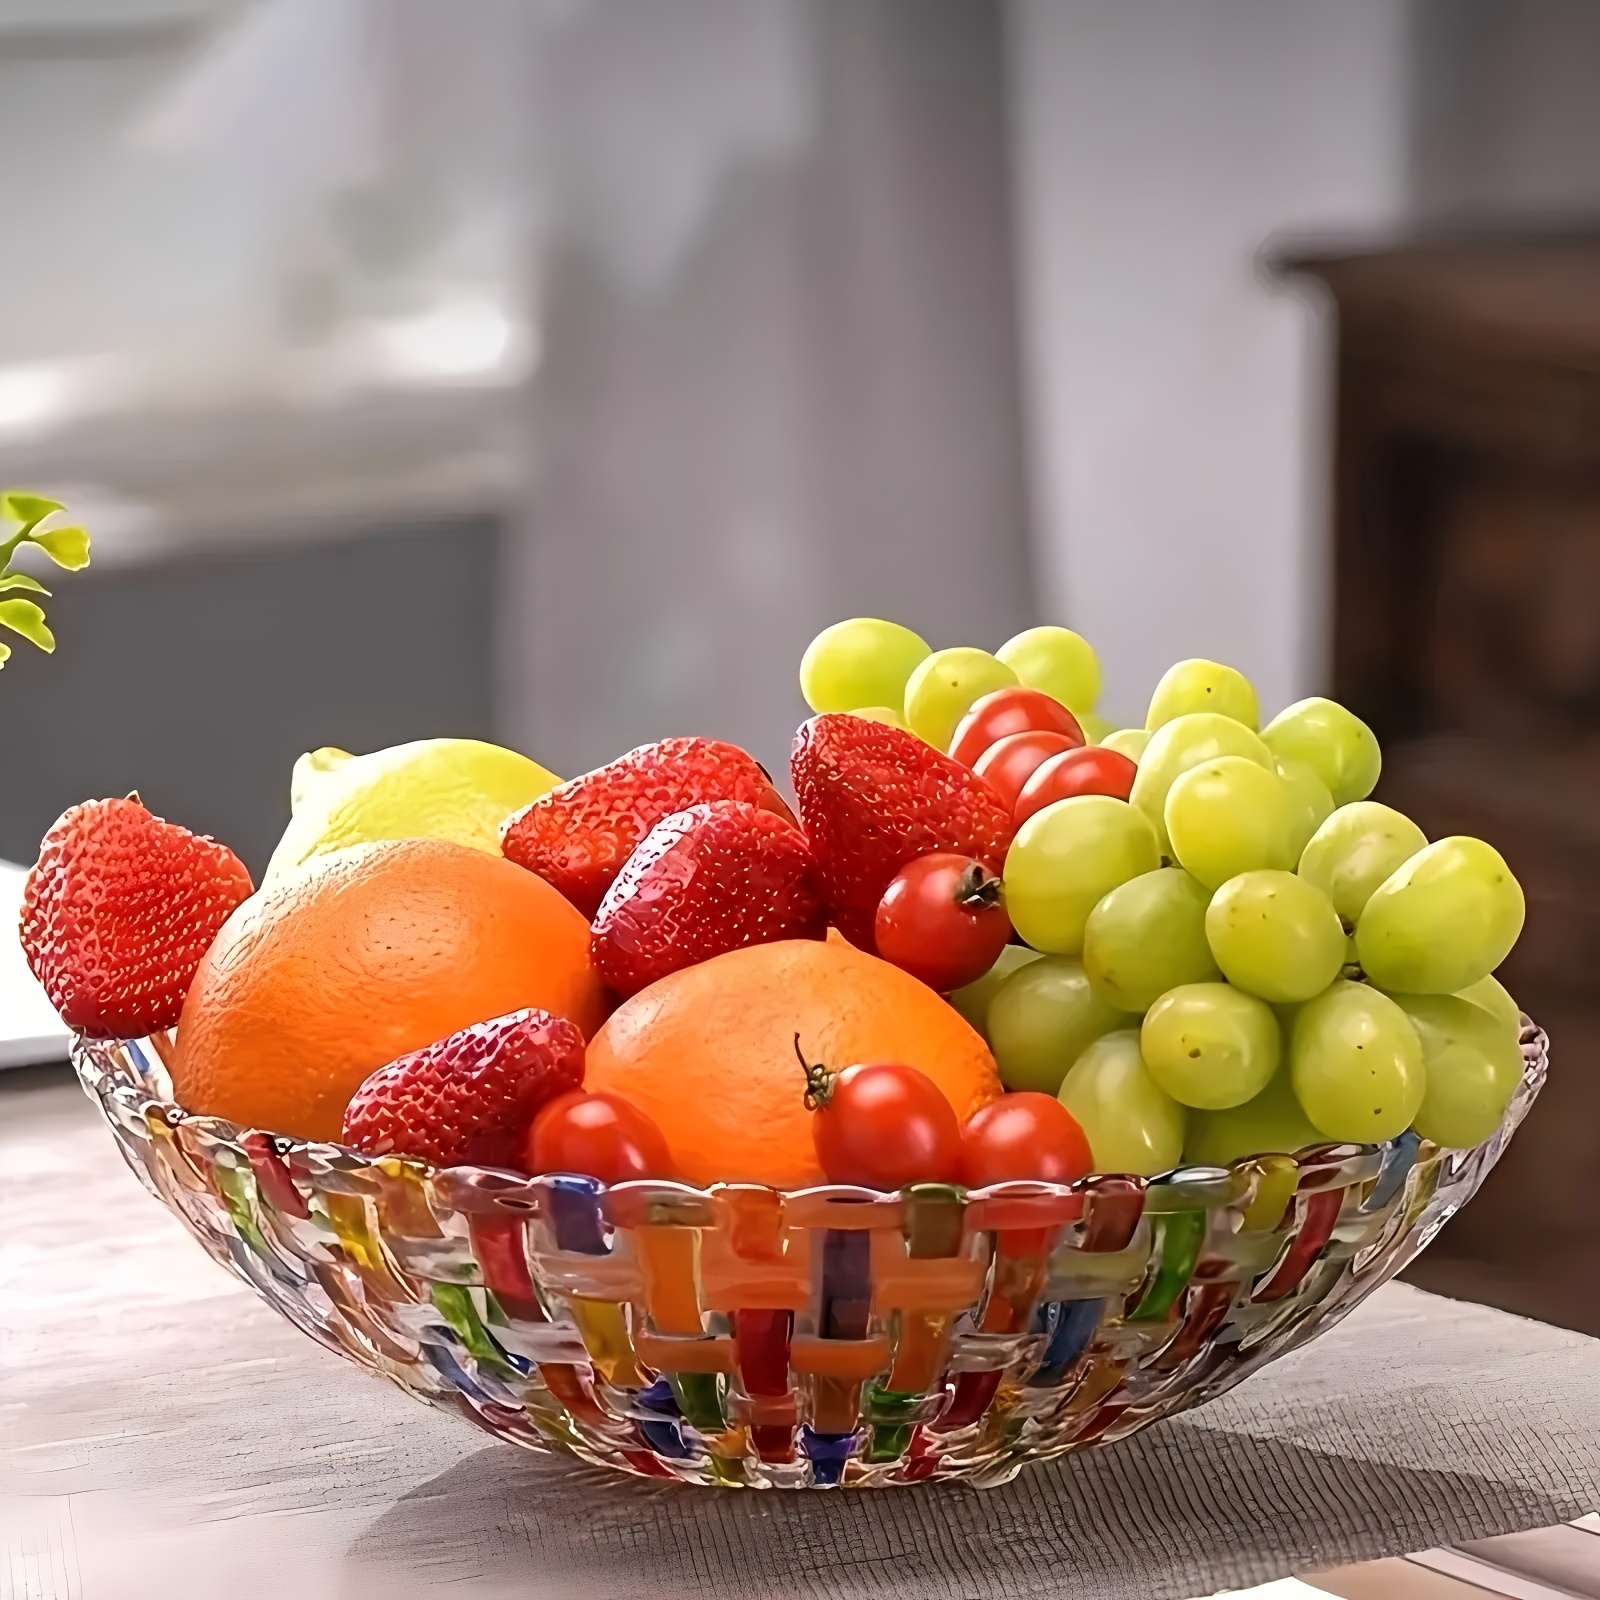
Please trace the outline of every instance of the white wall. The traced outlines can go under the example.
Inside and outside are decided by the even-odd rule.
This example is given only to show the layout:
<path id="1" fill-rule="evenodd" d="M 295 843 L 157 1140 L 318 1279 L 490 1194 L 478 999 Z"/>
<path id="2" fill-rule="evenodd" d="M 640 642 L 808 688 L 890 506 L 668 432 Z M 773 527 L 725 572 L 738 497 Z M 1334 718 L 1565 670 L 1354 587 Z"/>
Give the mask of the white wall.
<path id="1" fill-rule="evenodd" d="M 1328 330 L 1294 293 L 1262 281 L 1255 257 L 1273 234 L 1367 232 L 1395 220 L 1403 206 L 1408 156 L 1408 5 L 1394 0 L 1012 0 L 1010 38 L 1031 460 L 1044 612 L 1080 627 L 1099 647 L 1107 672 L 1106 714 L 1138 721 L 1155 680 L 1170 661 L 1198 653 L 1231 661 L 1254 677 L 1268 710 L 1321 686 L 1326 642 L 1324 557 Z"/>

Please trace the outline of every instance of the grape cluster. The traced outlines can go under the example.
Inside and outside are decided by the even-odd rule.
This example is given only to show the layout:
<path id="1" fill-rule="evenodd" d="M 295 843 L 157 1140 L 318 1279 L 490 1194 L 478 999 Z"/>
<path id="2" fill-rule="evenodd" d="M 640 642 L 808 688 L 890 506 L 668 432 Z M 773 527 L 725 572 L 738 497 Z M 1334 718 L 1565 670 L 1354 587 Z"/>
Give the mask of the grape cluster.
<path id="1" fill-rule="evenodd" d="M 1098 1169 L 1153 1174 L 1187 1161 L 1211 1164 L 1328 1141 L 1380 1142 L 1409 1129 L 1446 1147 L 1472 1146 L 1494 1131 L 1521 1077 L 1519 1008 L 1492 974 L 1511 950 L 1524 922 L 1523 892 L 1500 854 L 1480 839 L 1456 836 L 1430 842 L 1411 819 L 1370 798 L 1382 761 L 1374 733 L 1346 708 L 1320 696 L 1295 703 L 1261 727 L 1257 693 L 1243 673 L 1207 659 L 1178 662 L 1158 683 L 1142 727 L 1116 729 L 1095 715 L 1101 669 L 1089 643 L 1063 627 L 1032 628 L 992 654 L 971 648 L 933 651 L 914 632 L 885 621 L 854 618 L 818 635 L 802 662 L 801 689 L 814 710 L 849 712 L 895 723 L 975 767 L 1016 810 L 1017 830 L 1003 866 L 1003 903 L 1015 936 L 989 970 L 949 998 L 988 1040 L 1008 1090 L 1056 1093 L 1087 1134 Z M 1045 720 L 984 747 L 985 708 L 1004 702 L 1014 724 L 1020 686 L 1068 707 L 1105 770 L 1118 763 L 1131 781 L 1049 782 L 1049 765 L 1084 767 L 1083 751 L 1054 752 L 1062 736 Z"/>

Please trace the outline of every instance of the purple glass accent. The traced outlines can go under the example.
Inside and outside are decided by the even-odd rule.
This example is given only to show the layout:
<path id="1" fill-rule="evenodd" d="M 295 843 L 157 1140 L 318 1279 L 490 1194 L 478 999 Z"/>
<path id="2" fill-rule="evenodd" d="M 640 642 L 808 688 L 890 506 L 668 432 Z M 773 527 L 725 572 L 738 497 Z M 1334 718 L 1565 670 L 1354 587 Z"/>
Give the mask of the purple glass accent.
<path id="1" fill-rule="evenodd" d="M 801 1450 L 812 1463 L 814 1481 L 820 1486 L 837 1486 L 841 1481 L 845 1464 L 851 1457 L 858 1437 L 858 1433 L 836 1434 L 817 1433 L 807 1426 L 801 1428 Z"/>
<path id="2" fill-rule="evenodd" d="M 545 1180 L 544 1201 L 560 1249 L 589 1255 L 603 1255 L 609 1253 L 604 1234 L 602 1200 L 607 1186 L 592 1178 L 574 1175 L 558 1175 Z"/>

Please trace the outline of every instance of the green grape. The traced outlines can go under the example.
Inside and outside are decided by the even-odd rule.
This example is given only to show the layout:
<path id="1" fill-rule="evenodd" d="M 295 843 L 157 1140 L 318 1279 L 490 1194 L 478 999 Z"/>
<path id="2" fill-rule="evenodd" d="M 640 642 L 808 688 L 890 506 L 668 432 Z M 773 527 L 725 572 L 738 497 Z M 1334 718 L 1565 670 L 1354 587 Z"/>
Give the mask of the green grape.
<path id="1" fill-rule="evenodd" d="M 1021 683 L 1051 695 L 1080 717 L 1093 712 L 1101 691 L 1101 668 L 1093 647 L 1077 633 L 1063 627 L 1048 625 L 1025 630 L 1002 645 L 995 656 L 1012 670 Z"/>
<path id="2" fill-rule="evenodd" d="M 1186 1127 L 1185 1109 L 1158 1086 L 1142 1059 L 1137 1031 L 1127 1030 L 1108 1033 L 1088 1046 L 1066 1074 L 1057 1097 L 1078 1122 L 1088 1140 L 1096 1171 L 1150 1176 L 1170 1170 L 1181 1161 Z"/>
<path id="3" fill-rule="evenodd" d="M 1151 738 L 1150 732 L 1142 728 L 1121 728 L 1106 735 L 1098 742 L 1104 747 L 1120 753 L 1138 765 Z"/>
<path id="4" fill-rule="evenodd" d="M 1096 745 L 1101 743 L 1107 735 L 1114 731 L 1114 724 L 1093 712 L 1075 712 L 1086 743 L 1090 745 Z"/>
<path id="5" fill-rule="evenodd" d="M 1225 1166 L 1248 1156 L 1273 1153 L 1294 1154 L 1307 1146 L 1325 1142 L 1325 1136 L 1309 1121 L 1294 1094 L 1290 1072 L 1285 1061 L 1262 1092 L 1242 1105 L 1218 1111 L 1190 1111 L 1183 1157 L 1186 1163 Z"/>
<path id="6" fill-rule="evenodd" d="M 1356 925 L 1355 936 L 1363 968 L 1374 983 L 1385 990 L 1437 994 L 1456 993 L 1490 974 L 1511 950 L 1521 930 L 1526 910 L 1522 890 L 1501 855 L 1482 840 L 1454 835 L 1427 846 L 1410 857 L 1371 894 Z"/>
<path id="7" fill-rule="evenodd" d="M 1289 791 L 1293 815 L 1293 824 L 1291 830 L 1292 858 L 1289 864 L 1291 870 L 1297 865 L 1308 842 L 1335 809 L 1331 794 L 1317 772 L 1302 761 L 1280 760 L 1275 763 L 1278 775 Z"/>
<path id="8" fill-rule="evenodd" d="M 1141 1050 L 1150 1073 L 1167 1093 L 1184 1105 L 1202 1110 L 1220 1110 L 1241 1105 L 1262 1091 L 1279 1065 L 1283 1045 L 1277 1020 L 1267 1003 L 1221 982 L 1199 982 L 1177 986 L 1157 999 L 1145 1016 L 1141 1031 Z"/>
<path id="9" fill-rule="evenodd" d="M 1042 954 L 1024 945 L 1013 943 L 1005 945 L 988 972 L 973 982 L 947 995 L 950 1003 L 979 1034 L 988 1037 L 987 1013 L 991 999 L 1006 979 L 1023 965 L 1042 959 Z"/>
<path id="10" fill-rule="evenodd" d="M 1373 892 L 1399 867 L 1428 843 L 1420 828 L 1401 813 L 1377 802 L 1363 800 L 1340 806 L 1318 828 L 1304 848 L 1298 864 L 1298 874 L 1328 895 L 1342 919 L 1353 927 Z"/>
<path id="11" fill-rule="evenodd" d="M 1343 1142 L 1376 1143 L 1392 1138 L 1410 1126 L 1424 1098 L 1426 1079 L 1421 1043 L 1405 1012 L 1389 997 L 1365 984 L 1339 980 L 1300 1008 L 1290 1040 L 1289 1060 L 1294 1092 L 1309 1119 L 1326 1138 Z"/>
<path id="12" fill-rule="evenodd" d="M 1298 820 L 1291 791 L 1277 773 L 1243 756 L 1223 756 L 1196 765 L 1179 775 L 1168 792 L 1163 815 L 1173 854 L 1181 865 L 1211 891 L 1241 873 L 1265 868 L 1290 869 L 1299 857 L 1291 837 Z"/>
<path id="13" fill-rule="evenodd" d="M 1227 979 L 1235 986 L 1274 1004 L 1306 1001 L 1329 986 L 1345 963 L 1346 935 L 1332 904 L 1321 891 L 1287 871 L 1262 870 L 1244 873 L 1220 886 L 1207 909 L 1206 930 L 1212 952 Z"/>
<path id="14" fill-rule="evenodd" d="M 1008 1089 L 1055 1093 L 1069 1068 L 1096 1038 L 1126 1025 L 1127 1017 L 1095 993 L 1079 960 L 1070 956 L 1041 957 L 1014 970 L 997 988 L 987 1007 L 988 1039 L 1002 1080 Z"/>
<path id="15" fill-rule="evenodd" d="M 1205 913 L 1210 894 L 1193 877 L 1178 868 L 1164 868 L 1137 876 L 1108 892 L 1092 909 L 1084 928 L 1083 965 L 1098 993 L 1111 1004 L 1126 1012 L 1142 1013 L 1162 994 L 1178 985 L 1200 983 L 1220 976 L 1205 936 Z"/>
<path id="16" fill-rule="evenodd" d="M 912 670 L 931 653 L 925 641 L 909 629 L 882 619 L 855 618 L 826 627 L 809 645 L 800 664 L 800 688 L 807 703 L 816 713 L 851 712 L 863 707 L 901 706 Z"/>
<path id="17" fill-rule="evenodd" d="M 1342 706 L 1329 699 L 1314 697 L 1297 702 L 1276 715 L 1261 734 L 1277 759 L 1303 761 L 1319 774 L 1338 806 L 1365 798 L 1375 786 L 1381 769 L 1381 754 L 1377 740 L 1368 726 Z"/>
<path id="18" fill-rule="evenodd" d="M 1413 1123 L 1418 1134 L 1448 1148 L 1469 1148 L 1487 1139 L 1498 1126 L 1522 1077 L 1523 1063 L 1515 1035 L 1507 1031 L 1502 1020 L 1481 1006 L 1458 996 L 1398 994 L 1391 997 L 1405 1013 L 1420 1040 L 1427 1084 Z"/>
<path id="19" fill-rule="evenodd" d="M 1003 881 L 1004 902 L 1015 932 L 1032 947 L 1052 953 L 1074 954 L 1081 951 L 1086 920 L 1099 900 L 1117 886 L 1161 865 L 1155 835 L 1143 813 L 1129 804 L 1108 796 L 1082 795 L 1052 803 L 1030 817 L 1018 831 L 1006 856 Z"/>
<path id="20" fill-rule="evenodd" d="M 1145 725 L 1152 732 L 1178 717 L 1198 713 L 1216 713 L 1236 720 L 1253 732 L 1259 728 L 1259 704 L 1255 689 L 1248 679 L 1234 668 L 1204 659 L 1190 659 L 1175 664 L 1163 675 L 1151 699 Z"/>
<path id="21" fill-rule="evenodd" d="M 1018 679 L 1012 669 L 987 652 L 966 646 L 936 651 L 924 658 L 912 671 L 904 689 L 904 716 L 912 731 L 942 752 L 948 750 L 958 723 L 977 699 L 996 690 L 1017 685 Z"/>
<path id="22" fill-rule="evenodd" d="M 1166 832 L 1164 812 L 1169 789 L 1180 775 L 1196 765 L 1224 756 L 1242 756 L 1271 771 L 1274 758 L 1258 736 L 1236 719 L 1213 713 L 1198 713 L 1175 718 L 1154 732 L 1138 761 L 1139 768 L 1129 800 L 1145 812 L 1156 832 L 1162 853 L 1170 855 L 1170 842 Z"/>
<path id="23" fill-rule="evenodd" d="M 1521 1028 L 1521 1007 L 1498 980 L 1492 974 L 1457 992 L 1458 996 L 1490 1012 L 1510 1033 L 1514 1040 L 1520 1040 Z"/>

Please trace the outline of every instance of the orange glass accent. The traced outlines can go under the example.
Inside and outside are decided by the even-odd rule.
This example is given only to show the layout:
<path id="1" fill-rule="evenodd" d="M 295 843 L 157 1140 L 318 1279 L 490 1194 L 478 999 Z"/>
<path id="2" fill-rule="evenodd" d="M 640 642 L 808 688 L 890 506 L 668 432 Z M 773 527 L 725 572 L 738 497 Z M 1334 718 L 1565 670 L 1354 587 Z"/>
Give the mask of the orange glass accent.
<path id="1" fill-rule="evenodd" d="M 608 1426 L 610 1421 L 591 1393 L 578 1368 L 568 1363 L 543 1363 L 538 1366 L 539 1375 L 551 1393 L 566 1409 L 574 1419 L 589 1425 Z"/>
<path id="2" fill-rule="evenodd" d="M 655 1371 L 666 1373 L 732 1373 L 736 1366 L 736 1353 L 733 1339 L 725 1337 L 681 1337 L 665 1336 L 640 1329 L 634 1334 L 634 1347 L 639 1360 Z"/>
<path id="3" fill-rule="evenodd" d="M 897 1260 L 885 1250 L 886 1261 L 880 1261 L 875 1235 L 873 1267 L 873 1311 L 878 1312 L 896 1311 L 941 1313 L 961 1310 L 973 1305 L 981 1293 L 986 1273 L 986 1263 L 959 1258 L 906 1259 L 902 1247 Z M 898 1247 L 899 1241 L 891 1235 L 888 1245 Z"/>
<path id="4" fill-rule="evenodd" d="M 852 1432 L 859 1424 L 861 1382 L 833 1376 L 817 1376 L 812 1388 L 811 1427 L 820 1434 L 844 1434 Z"/>
<path id="5" fill-rule="evenodd" d="M 1022 1329 L 1047 1280 L 1050 1254 L 1059 1237 L 1059 1228 L 1033 1228 L 1002 1231 L 997 1235 L 993 1285 L 980 1327 L 987 1333 L 1011 1333 Z"/>
<path id="6" fill-rule="evenodd" d="M 384 1231 L 409 1238 L 440 1239 L 443 1233 L 428 1203 L 422 1182 L 408 1163 L 388 1156 L 375 1162 L 385 1177 L 378 1202 L 379 1217 Z"/>
<path id="7" fill-rule="evenodd" d="M 885 1386 L 895 1393 L 925 1393 L 943 1369 L 948 1357 L 953 1315 L 910 1312 L 901 1316 L 894 1362 Z"/>
<path id="8" fill-rule="evenodd" d="M 890 1346 L 887 1337 L 880 1336 L 857 1340 L 795 1336 L 791 1349 L 791 1367 L 795 1372 L 822 1377 L 861 1381 L 874 1376 L 889 1364 Z"/>
<path id="9" fill-rule="evenodd" d="M 729 1241 L 734 1255 L 748 1261 L 771 1260 L 783 1254 L 784 1202 L 781 1192 L 766 1187 L 730 1184 L 719 1186 L 714 1192 L 727 1212 Z"/>
<path id="10" fill-rule="evenodd" d="M 972 1209 L 977 1214 L 970 1217 L 969 1226 L 989 1231 L 1053 1229 L 1078 1219 L 1084 1210 L 1082 1196 L 1077 1194 L 995 1197 L 975 1202 Z"/>
<path id="11" fill-rule="evenodd" d="M 569 1301 L 575 1322 L 595 1370 L 605 1382 L 618 1387 L 645 1387 L 651 1380 L 640 1371 L 629 1336 L 624 1308 L 620 1304 L 574 1297 Z"/>
<path id="12" fill-rule="evenodd" d="M 904 1219 L 904 1204 L 898 1200 L 880 1201 L 831 1200 L 820 1194 L 804 1194 L 788 1198 L 785 1217 L 792 1228 L 855 1231 L 871 1231 L 879 1229 L 901 1230 Z"/>
<path id="13" fill-rule="evenodd" d="M 697 1231 L 674 1227 L 647 1227 L 634 1231 L 630 1236 L 643 1274 L 645 1303 L 656 1332 L 696 1336 L 704 1332 L 698 1298 Z"/>
<path id="14" fill-rule="evenodd" d="M 724 1231 L 702 1233 L 700 1244 L 701 1299 L 707 1309 L 723 1311 L 752 1310 L 800 1310 L 809 1305 L 812 1297 L 811 1235 L 787 1229 L 779 1236 L 783 1252 L 754 1258 L 743 1255 Z"/>

